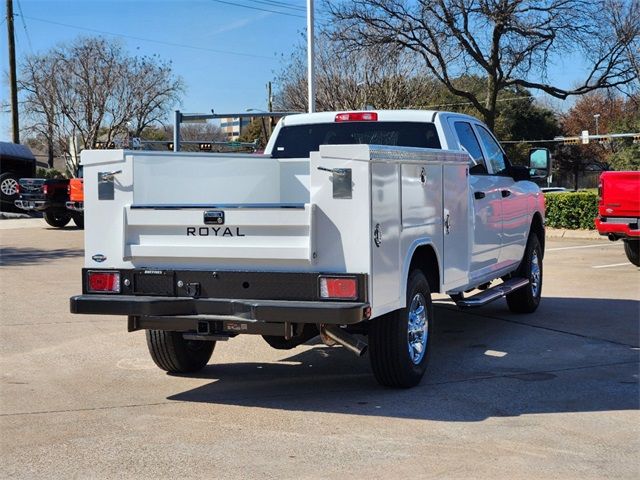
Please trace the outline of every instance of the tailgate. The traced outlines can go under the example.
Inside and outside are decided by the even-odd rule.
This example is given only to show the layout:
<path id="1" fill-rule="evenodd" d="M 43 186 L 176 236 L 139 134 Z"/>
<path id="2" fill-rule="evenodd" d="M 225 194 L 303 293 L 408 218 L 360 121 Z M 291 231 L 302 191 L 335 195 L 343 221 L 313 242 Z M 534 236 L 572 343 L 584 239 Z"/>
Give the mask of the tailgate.
<path id="1" fill-rule="evenodd" d="M 125 207 L 125 239 L 123 259 L 139 264 L 147 258 L 162 258 L 165 262 L 174 259 L 196 259 L 200 266 L 214 265 L 221 259 L 302 260 L 312 262 L 314 249 L 312 230 L 315 205 L 307 204 L 251 205 L 238 205 L 159 207 L 131 206 Z"/>
<path id="2" fill-rule="evenodd" d="M 640 172 L 607 172 L 602 175 L 603 191 L 603 200 L 598 211 L 602 217 L 638 217 L 640 214 Z"/>

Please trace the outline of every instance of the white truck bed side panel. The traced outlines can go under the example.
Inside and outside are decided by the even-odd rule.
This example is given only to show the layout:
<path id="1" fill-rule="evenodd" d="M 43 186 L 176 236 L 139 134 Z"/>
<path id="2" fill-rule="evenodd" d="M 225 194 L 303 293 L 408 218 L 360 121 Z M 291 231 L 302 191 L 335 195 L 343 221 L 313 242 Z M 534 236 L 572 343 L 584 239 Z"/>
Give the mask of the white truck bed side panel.
<path id="1" fill-rule="evenodd" d="M 329 146 L 320 146 L 320 152 L 312 152 L 310 158 L 311 201 L 316 207 L 313 237 L 316 248 L 316 270 L 324 272 L 370 273 L 370 192 L 369 171 L 370 167 L 368 146 L 355 145 L 350 148 Z M 318 167 L 329 168 L 350 168 L 352 172 L 352 198 L 333 198 L 333 173 L 317 169 Z"/>
<path id="2" fill-rule="evenodd" d="M 81 162 L 84 167 L 85 227 L 85 268 L 132 268 L 131 262 L 123 261 L 124 227 L 123 209 L 125 205 L 131 204 L 133 200 L 133 173 L 131 167 L 131 159 L 126 157 L 124 150 L 84 150 L 81 155 Z M 98 200 L 98 183 L 101 173 L 122 171 L 114 176 L 114 200 Z M 96 254 L 106 257 L 105 261 L 99 262 L 93 259 Z"/>

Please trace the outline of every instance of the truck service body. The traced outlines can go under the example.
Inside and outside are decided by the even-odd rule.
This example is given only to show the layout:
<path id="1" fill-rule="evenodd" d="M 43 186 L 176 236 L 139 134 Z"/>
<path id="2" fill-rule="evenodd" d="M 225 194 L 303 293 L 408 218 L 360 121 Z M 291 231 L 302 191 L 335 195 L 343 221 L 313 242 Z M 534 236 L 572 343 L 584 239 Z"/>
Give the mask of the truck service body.
<path id="1" fill-rule="evenodd" d="M 338 343 L 361 355 L 368 344 L 355 335 L 367 335 L 373 373 L 382 384 L 405 387 L 418 383 L 426 367 L 433 330 L 432 292 L 448 293 L 460 307 L 478 306 L 505 295 L 512 311 L 533 312 L 540 299 L 544 245 L 544 197 L 530 178 L 528 169 L 511 166 L 488 128 L 473 117 L 447 112 L 403 111 L 328 112 L 287 116 L 280 121 L 262 155 L 142 152 L 117 150 L 83 152 L 86 221 L 83 293 L 70 299 L 74 313 L 127 315 L 129 330 L 145 329 L 152 358 L 167 371 L 194 371 L 206 365 L 216 342 L 243 333 L 260 334 L 275 348 L 291 348 L 319 334 L 326 344 Z M 464 295 L 478 286 L 483 291 L 470 297 Z"/>

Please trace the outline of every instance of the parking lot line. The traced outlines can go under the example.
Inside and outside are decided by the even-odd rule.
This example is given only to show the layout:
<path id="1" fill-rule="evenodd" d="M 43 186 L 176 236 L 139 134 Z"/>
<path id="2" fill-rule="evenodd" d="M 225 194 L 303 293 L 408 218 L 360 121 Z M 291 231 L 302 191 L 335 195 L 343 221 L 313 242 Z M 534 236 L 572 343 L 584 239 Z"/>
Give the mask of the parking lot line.
<path id="1" fill-rule="evenodd" d="M 614 267 L 631 265 L 630 264 L 629 262 L 625 262 L 623 263 L 610 264 L 606 265 L 592 266 L 592 268 L 597 269 Z"/>
<path id="2" fill-rule="evenodd" d="M 546 252 L 555 251 L 567 250 L 578 249 L 592 248 L 601 247 L 612 246 L 616 244 L 613 242 L 603 244 L 587 245 L 578 246 L 560 247 L 545 249 Z"/>

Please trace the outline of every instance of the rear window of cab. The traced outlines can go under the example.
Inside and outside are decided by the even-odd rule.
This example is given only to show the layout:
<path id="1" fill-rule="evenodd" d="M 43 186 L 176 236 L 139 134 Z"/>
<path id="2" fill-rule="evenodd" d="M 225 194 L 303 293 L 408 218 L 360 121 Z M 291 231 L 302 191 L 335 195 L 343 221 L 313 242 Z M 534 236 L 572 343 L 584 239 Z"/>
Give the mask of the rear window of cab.
<path id="1" fill-rule="evenodd" d="M 343 122 L 285 126 L 280 130 L 272 151 L 272 158 L 308 158 L 311 151 L 318 151 L 320 145 L 364 144 L 442 149 L 435 125 L 427 122 L 368 122 Z"/>

